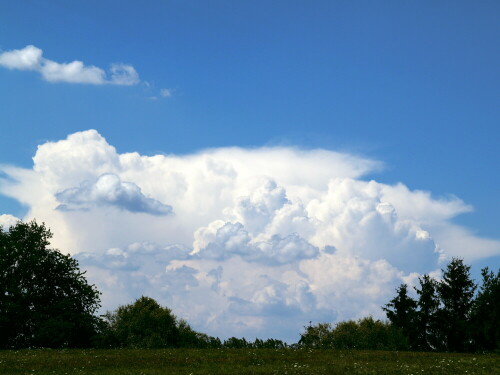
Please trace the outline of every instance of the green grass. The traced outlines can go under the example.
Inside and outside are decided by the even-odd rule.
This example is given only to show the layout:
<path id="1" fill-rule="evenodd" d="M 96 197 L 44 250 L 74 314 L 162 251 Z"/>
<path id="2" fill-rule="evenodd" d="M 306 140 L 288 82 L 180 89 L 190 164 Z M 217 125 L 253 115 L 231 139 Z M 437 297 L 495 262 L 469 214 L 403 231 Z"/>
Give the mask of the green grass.
<path id="1" fill-rule="evenodd" d="M 361 374 L 440 374 L 500 374 L 500 356 L 496 354 L 460 354 L 370 351 L 303 350 L 237 349 L 206 349 L 134 350 L 130 349 L 112 350 L 42 350 L 0 351 L 0 374 L 14 375 L 19 374 L 98 374 L 107 375 L 128 374 L 132 375 L 173 374 Z"/>

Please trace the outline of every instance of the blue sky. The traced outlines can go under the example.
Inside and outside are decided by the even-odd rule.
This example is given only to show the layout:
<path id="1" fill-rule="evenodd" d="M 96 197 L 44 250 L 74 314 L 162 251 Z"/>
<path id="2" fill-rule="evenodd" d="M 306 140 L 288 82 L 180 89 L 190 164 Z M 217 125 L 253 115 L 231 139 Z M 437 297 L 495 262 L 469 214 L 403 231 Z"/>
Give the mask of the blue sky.
<path id="1" fill-rule="evenodd" d="M 497 1 L 429 1 L 414 3 L 395 1 L 209 1 L 39 1 L 0 3 L 0 53 L 35 46 L 43 51 L 43 58 L 63 64 L 76 60 L 108 71 L 111 63 L 130 64 L 140 76 L 137 84 L 126 85 L 49 82 L 38 72 L 0 67 L 0 164 L 32 169 L 37 146 L 49 141 L 59 141 L 74 133 L 94 129 L 121 153 L 189 155 L 204 149 L 236 146 L 248 150 L 270 147 L 331 150 L 363 159 L 382 161 L 384 168 L 369 168 L 354 178 L 391 185 L 401 182 L 411 190 L 429 191 L 433 199 L 451 201 L 455 195 L 474 212 L 450 214 L 447 222 L 465 228 L 479 238 L 499 241 L 500 201 L 499 145 L 500 29 L 498 25 L 500 5 Z M 12 192 L 0 195 L 0 213 L 23 217 L 39 212 Z M 499 253 L 493 256 L 474 258 L 473 264 L 498 266 Z M 140 180 L 122 180 L 146 191 Z M 59 187 L 54 196 L 68 189 L 76 189 L 77 184 Z M 160 201 L 176 210 L 175 202 Z M 168 89 L 169 95 L 161 96 L 162 89 Z M 148 199 L 158 199 L 150 190 Z"/>

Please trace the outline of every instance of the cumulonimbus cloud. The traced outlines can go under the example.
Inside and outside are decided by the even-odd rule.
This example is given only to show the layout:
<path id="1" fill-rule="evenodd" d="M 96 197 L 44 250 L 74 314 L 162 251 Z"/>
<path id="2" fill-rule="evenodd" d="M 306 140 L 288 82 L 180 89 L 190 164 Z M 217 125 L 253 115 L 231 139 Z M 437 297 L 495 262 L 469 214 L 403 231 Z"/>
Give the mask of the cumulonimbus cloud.
<path id="1" fill-rule="evenodd" d="M 414 283 L 419 274 L 438 271 L 447 257 L 460 256 L 468 262 L 500 254 L 500 240 L 479 238 L 451 220 L 472 208 L 455 196 L 437 199 L 428 192 L 411 190 L 403 184 L 390 185 L 362 179 L 365 174 L 380 170 L 381 162 L 349 154 L 323 150 L 303 150 L 291 147 L 237 148 L 217 148 L 182 156 L 170 155 L 143 156 L 137 153 L 119 153 L 95 129 L 71 134 L 66 139 L 39 145 L 32 168 L 0 167 L 7 178 L 0 179 L 0 192 L 23 203 L 30 209 L 25 218 L 43 221 L 54 231 L 53 245 L 76 256 L 90 279 L 102 291 L 104 308 L 110 309 L 145 294 L 157 299 L 204 332 L 220 336 L 277 337 L 293 341 L 307 322 L 356 318 L 370 314 L 383 318 L 380 307 L 393 296 L 394 288 L 402 282 Z M 60 204 L 86 209 L 60 210 Z M 169 207 L 162 201 L 171 204 L 176 215 L 166 215 Z"/>
<path id="2" fill-rule="evenodd" d="M 28 45 L 22 49 L 6 51 L 0 54 L 0 66 L 10 69 L 26 70 L 39 72 L 44 80 L 51 82 L 62 82 L 101 85 L 103 84 L 124 85 L 134 85 L 140 82 L 138 74 L 132 65 L 118 63 L 112 64 L 108 73 L 98 67 L 91 65 L 86 65 L 81 61 L 76 60 L 68 63 L 60 63 L 43 57 L 43 50 L 32 45 Z"/>

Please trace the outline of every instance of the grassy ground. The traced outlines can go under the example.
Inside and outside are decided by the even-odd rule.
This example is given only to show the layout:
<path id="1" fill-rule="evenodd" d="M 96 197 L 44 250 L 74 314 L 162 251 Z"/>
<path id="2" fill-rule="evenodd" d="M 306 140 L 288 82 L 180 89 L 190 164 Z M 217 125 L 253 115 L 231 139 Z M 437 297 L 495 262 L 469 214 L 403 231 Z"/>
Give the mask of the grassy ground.
<path id="1" fill-rule="evenodd" d="M 500 374 L 500 355 L 394 352 L 372 351 L 290 350 L 246 349 L 209 349 L 201 350 L 185 349 L 163 350 L 124 350 L 36 350 L 0 351 L 0 374 L 14 375 L 19 374 L 98 374 L 107 375 L 198 374 L 382 374 L 386 375 L 395 374 Z"/>

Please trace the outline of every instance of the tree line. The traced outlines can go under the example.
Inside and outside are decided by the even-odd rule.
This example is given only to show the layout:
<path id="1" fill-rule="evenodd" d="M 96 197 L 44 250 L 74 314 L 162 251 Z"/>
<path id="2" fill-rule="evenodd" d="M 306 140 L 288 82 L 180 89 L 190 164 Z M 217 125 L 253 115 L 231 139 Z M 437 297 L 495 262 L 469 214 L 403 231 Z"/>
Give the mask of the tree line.
<path id="1" fill-rule="evenodd" d="M 486 267 L 482 271 L 482 282 L 479 287 L 470 277 L 470 267 L 458 258 L 453 258 L 442 271 L 442 278 L 439 282 L 428 275 L 420 277 L 418 286 L 414 288 L 415 299 L 411 297 L 408 285 L 404 283 L 397 288 L 395 297 L 382 307 L 389 321 L 383 322 L 369 317 L 354 321 L 341 322 L 334 326 L 324 323 L 309 325 L 301 336 L 299 343 L 309 347 L 343 349 L 366 349 L 464 352 L 487 351 L 500 351 L 500 270 L 495 274 Z"/>
<path id="2" fill-rule="evenodd" d="M 419 286 L 415 288 L 416 299 L 411 298 L 407 284 L 400 285 L 395 297 L 384 306 L 388 321 L 375 320 L 371 317 L 332 324 L 326 323 L 305 326 L 298 343 L 290 345 L 276 339 L 248 341 L 244 338 L 232 337 L 224 341 L 194 330 L 186 321 L 175 316 L 172 311 L 151 298 L 144 296 L 129 304 L 100 316 L 95 315 L 100 307 L 100 294 L 95 285 L 89 285 L 76 260 L 48 247 L 53 233 L 44 225 L 32 221 L 27 223 L 19 222 L 7 230 L 0 227 L 0 349 L 40 347 L 157 348 L 268 348 L 277 349 L 289 347 L 348 349 L 460 351 L 500 350 L 500 270 L 496 275 L 487 268 L 482 270 L 483 283 L 479 287 L 471 280 L 469 267 L 460 259 L 453 259 L 443 271 L 442 281 L 436 281 L 426 274 L 419 279 Z"/>
<path id="3" fill-rule="evenodd" d="M 482 284 L 478 287 L 470 277 L 470 266 L 464 264 L 463 259 L 453 258 L 443 271 L 442 280 L 436 281 L 428 275 L 419 278 L 419 286 L 414 288 L 417 295 L 416 299 L 410 298 L 407 284 L 402 284 L 397 290 L 397 295 L 383 308 L 390 322 L 401 330 L 407 339 L 410 349 L 415 350 L 427 351 L 432 350 L 457 352 L 500 349 L 500 270 L 495 274 L 487 268 L 482 269 Z"/>

